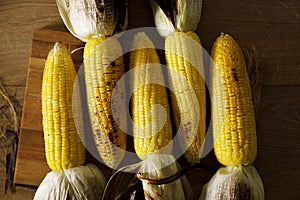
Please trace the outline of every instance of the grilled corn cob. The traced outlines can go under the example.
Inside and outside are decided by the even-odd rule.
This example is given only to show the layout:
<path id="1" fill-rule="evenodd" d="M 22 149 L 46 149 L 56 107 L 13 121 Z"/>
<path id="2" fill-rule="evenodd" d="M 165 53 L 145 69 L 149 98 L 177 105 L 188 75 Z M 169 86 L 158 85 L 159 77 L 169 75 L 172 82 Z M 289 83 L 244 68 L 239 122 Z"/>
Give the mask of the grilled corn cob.
<path id="1" fill-rule="evenodd" d="M 169 81 L 173 92 L 171 96 L 176 128 L 179 129 L 182 123 L 183 128 L 178 131 L 184 131 L 180 138 L 180 146 L 183 151 L 187 150 L 184 155 L 189 163 L 200 163 L 200 149 L 205 137 L 206 127 L 206 99 L 205 90 L 204 73 L 202 57 L 202 49 L 200 45 L 200 40 L 194 32 L 174 32 L 166 38 L 165 47 L 166 60 L 168 68 Z"/>
<path id="2" fill-rule="evenodd" d="M 84 54 L 84 63 L 85 79 L 87 92 L 88 110 L 90 118 L 92 131 L 98 151 L 102 159 L 108 166 L 113 168 L 118 166 L 124 156 L 126 145 L 126 134 L 118 128 L 117 122 L 122 127 L 126 127 L 126 117 L 118 116 L 118 119 L 114 119 L 113 110 L 126 111 L 122 105 L 118 104 L 115 108 L 111 108 L 111 96 L 116 83 L 124 72 L 124 67 L 122 54 L 122 50 L 118 41 L 114 38 L 108 38 L 115 33 L 124 30 L 127 26 L 127 0 L 113 1 L 109 0 L 101 1 L 72 0 L 68 1 L 64 0 L 56 0 L 60 14 L 67 28 L 73 35 L 86 43 Z M 124 88 L 119 88 L 119 92 L 124 92 Z"/>
<path id="3" fill-rule="evenodd" d="M 137 154 L 142 160 L 146 159 L 148 154 L 161 152 L 169 155 L 172 150 L 172 144 L 168 144 L 172 141 L 172 131 L 170 119 L 170 112 L 168 102 L 167 92 L 164 86 L 165 85 L 159 58 L 152 42 L 144 32 L 140 32 L 135 35 L 132 47 L 135 50 L 130 53 L 130 69 L 134 70 L 133 76 L 131 79 L 131 86 L 133 89 L 132 101 L 131 105 L 134 127 L 133 131 L 134 141 L 134 147 Z M 158 104 L 164 109 L 165 113 L 164 113 L 155 105 Z M 140 48 L 144 45 L 149 48 Z M 162 148 L 166 146 L 163 150 Z"/>
<path id="4" fill-rule="evenodd" d="M 255 120 L 249 80 L 243 54 L 237 42 L 228 34 L 221 34 L 214 43 L 212 50 L 213 67 L 212 68 L 212 116 L 213 126 L 214 148 L 216 156 L 219 162 L 226 166 L 219 169 L 217 173 L 212 178 L 205 186 L 200 198 L 201 200 L 210 199 L 220 200 L 225 199 L 234 200 L 239 199 L 260 200 L 264 200 L 264 191 L 261 179 L 255 168 L 251 165 L 255 159 L 257 150 Z"/>
<path id="5" fill-rule="evenodd" d="M 248 165 L 252 164 L 255 159 L 257 151 L 256 138 L 256 131 L 255 118 L 248 75 L 242 52 L 240 48 L 230 35 L 226 34 L 222 34 L 216 41 L 212 50 L 212 57 L 214 64 L 212 79 L 212 115 L 213 125 L 214 147 L 216 156 L 220 163 L 226 166 L 235 166 Z"/>
<path id="6" fill-rule="evenodd" d="M 116 107 L 111 107 L 112 98 L 112 93 L 114 89 L 122 94 L 120 96 L 125 99 L 125 89 L 124 85 L 120 85 L 120 87 L 115 88 L 116 83 L 124 73 L 124 66 L 122 54 L 122 49 L 118 41 L 114 37 L 108 38 L 103 36 L 98 38 L 92 38 L 86 43 L 84 51 L 84 70 L 87 94 L 88 108 L 93 134 L 98 151 L 104 162 L 110 167 L 117 167 L 122 160 L 126 149 L 126 134 L 118 126 L 126 127 L 126 117 L 118 116 L 113 116 L 113 110 L 117 110 L 121 113 L 125 113 L 125 104 L 114 104 Z"/>
<path id="7" fill-rule="evenodd" d="M 65 46 L 61 43 L 56 43 L 53 49 L 50 51 L 46 61 L 43 77 L 42 92 L 42 103 L 43 125 L 45 145 L 46 155 L 46 159 L 49 166 L 53 171 L 57 171 L 71 168 L 79 166 L 83 164 L 85 160 L 85 149 L 76 131 L 72 113 L 72 97 L 73 85 L 76 75 L 75 67 L 69 54 Z"/>

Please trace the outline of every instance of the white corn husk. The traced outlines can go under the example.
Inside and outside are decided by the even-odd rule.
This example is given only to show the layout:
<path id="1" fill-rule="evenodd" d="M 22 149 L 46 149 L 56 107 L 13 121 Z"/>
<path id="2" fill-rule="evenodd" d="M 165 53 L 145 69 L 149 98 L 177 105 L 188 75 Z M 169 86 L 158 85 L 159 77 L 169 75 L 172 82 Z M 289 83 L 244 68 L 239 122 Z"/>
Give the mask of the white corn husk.
<path id="1" fill-rule="evenodd" d="M 40 185 L 35 194 L 34 200 L 67 200 L 65 199 L 76 200 L 78 199 L 83 200 L 95 200 L 100 199 L 103 194 L 106 182 L 105 178 L 101 171 L 93 164 L 87 164 L 86 166 L 82 166 L 62 171 L 57 172 L 53 171 L 48 173 Z"/>
<path id="2" fill-rule="evenodd" d="M 91 37 L 110 36 L 117 32 L 120 32 L 126 29 L 127 25 L 127 0 L 113 1 L 115 0 L 104 0 L 100 2 L 95 0 L 56 0 L 57 6 L 61 17 L 64 23 L 70 32 L 76 37 L 85 42 Z"/>
<path id="3" fill-rule="evenodd" d="M 158 33 L 163 37 L 166 37 L 175 31 L 175 28 L 171 21 L 165 14 L 161 7 L 157 4 L 155 0 L 151 0 L 149 1 L 153 12 L 155 24 L 157 28 Z"/>
<path id="4" fill-rule="evenodd" d="M 177 0 L 175 1 L 171 0 L 167 0 L 169 8 L 161 8 L 157 2 L 157 0 L 150 0 L 150 4 L 153 12 L 155 24 L 157 28 L 159 33 L 162 37 L 166 37 L 176 30 L 184 32 L 193 31 L 197 29 L 199 21 L 200 21 L 202 5 L 202 0 Z M 168 13 L 172 13 L 173 16 L 168 16 L 164 13 Z M 162 9 L 167 9 L 166 12 Z M 173 24 L 172 22 L 173 19 Z"/>
<path id="5" fill-rule="evenodd" d="M 250 165 L 249 166 L 231 167 L 224 167 L 220 168 L 217 172 L 211 179 L 203 188 L 200 200 L 241 200 L 239 199 L 248 200 L 264 200 L 264 190 L 262 181 L 259 175 L 254 166 Z"/>
<path id="6" fill-rule="evenodd" d="M 175 22 L 175 26 L 178 30 L 183 32 L 194 31 L 197 29 L 199 21 L 200 21 L 202 6 L 202 0 L 177 0 L 176 7 L 177 13 L 176 11 L 174 12 Z"/>
<path id="7" fill-rule="evenodd" d="M 145 196 L 146 200 L 150 199 L 161 200 L 181 199 L 180 200 L 190 199 L 193 197 L 193 193 L 189 184 L 185 176 L 181 176 L 180 178 L 173 182 L 167 184 L 157 185 L 153 185 L 149 183 L 145 180 L 141 179 L 142 181 Z M 157 180 L 163 179 L 173 175 L 180 171 L 180 167 L 177 163 L 174 157 L 170 155 L 164 155 L 154 154 L 152 155 L 148 155 L 148 159 L 144 161 L 140 168 L 139 172 L 143 177 L 152 179 Z"/>

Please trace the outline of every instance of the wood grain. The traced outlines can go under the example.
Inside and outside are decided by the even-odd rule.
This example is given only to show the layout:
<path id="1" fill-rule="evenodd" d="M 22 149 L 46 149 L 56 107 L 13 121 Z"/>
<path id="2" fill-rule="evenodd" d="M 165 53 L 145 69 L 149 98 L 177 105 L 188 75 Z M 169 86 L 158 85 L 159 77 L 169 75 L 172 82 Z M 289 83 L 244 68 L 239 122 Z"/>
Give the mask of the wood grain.
<path id="1" fill-rule="evenodd" d="M 300 137 L 299 133 L 300 127 L 300 106 L 299 102 L 300 98 L 300 86 L 264 86 L 262 90 L 262 96 L 257 124 L 258 148 L 258 155 L 254 164 L 258 170 L 264 183 L 266 199 L 300 199 L 300 193 L 295 191 L 300 191 L 300 158 L 299 160 L 300 150 L 299 145 Z"/>
<path id="2" fill-rule="evenodd" d="M 10 189 L 7 194 L 4 198 L 3 200 L 32 200 L 34 196 L 36 189 L 31 187 L 18 186 L 15 188 L 15 192 L 11 192 Z"/>
<path id="3" fill-rule="evenodd" d="M 34 29 L 53 24 L 62 24 L 55 2 L 55 1 L 42 0 L 36 1 L 28 1 L 13 0 L 9 1 L 0 1 L 0 13 L 1 33 L 0 42 L 2 50 L 0 53 L 1 57 L 1 76 L 7 85 L 12 85 L 25 86 L 26 82 L 26 77 L 30 54 L 32 35 Z"/>
<path id="4" fill-rule="evenodd" d="M 300 137 L 299 133 L 300 127 L 300 106 L 299 102 L 300 98 L 300 86 L 263 86 L 262 95 L 257 123 L 258 133 L 258 156 L 256 162 L 257 165 L 263 168 L 271 168 L 278 167 L 279 163 L 277 162 L 283 163 L 280 167 L 284 169 L 289 168 L 295 169 L 296 168 L 300 169 L 300 158 L 299 160 L 300 150 L 299 145 Z"/>

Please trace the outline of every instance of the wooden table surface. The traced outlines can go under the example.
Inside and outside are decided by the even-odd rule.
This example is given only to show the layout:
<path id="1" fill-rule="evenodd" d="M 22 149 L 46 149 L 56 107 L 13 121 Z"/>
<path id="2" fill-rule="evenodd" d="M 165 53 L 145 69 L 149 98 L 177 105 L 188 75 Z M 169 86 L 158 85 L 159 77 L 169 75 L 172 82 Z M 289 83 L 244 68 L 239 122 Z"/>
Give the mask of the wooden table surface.
<path id="1" fill-rule="evenodd" d="M 254 164 L 261 176 L 264 183 L 266 198 L 271 200 L 282 199 L 296 200 L 300 198 L 300 133 L 300 52 L 300 1 L 296 0 L 270 1 L 248 0 L 235 1 L 231 0 L 204 0 L 202 15 L 198 30 L 199 35 L 205 48 L 209 52 L 214 40 L 221 32 L 230 33 L 240 42 L 248 46 L 254 45 L 262 58 L 263 83 L 261 100 L 257 122 L 258 146 L 258 155 Z M 11 0 L 0 2 L 0 20 L 1 24 L 0 39 L 0 76 L 5 82 L 10 92 L 23 104 L 27 73 L 30 55 L 33 30 L 45 27 L 57 30 L 66 30 L 61 20 L 54 0 L 29 0 L 25 1 Z M 129 0 L 129 29 L 154 25 L 151 11 L 146 0 Z M 21 189 L 9 199 L 18 199 L 19 191 L 26 191 L 29 200 L 34 193 Z"/>

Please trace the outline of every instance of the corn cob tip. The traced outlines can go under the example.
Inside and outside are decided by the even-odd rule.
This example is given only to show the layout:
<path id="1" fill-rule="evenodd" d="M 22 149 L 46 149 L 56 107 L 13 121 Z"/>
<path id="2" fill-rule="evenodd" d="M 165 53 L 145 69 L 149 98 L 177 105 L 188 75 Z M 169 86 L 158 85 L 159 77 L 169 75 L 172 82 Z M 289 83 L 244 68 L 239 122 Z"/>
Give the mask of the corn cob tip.
<path id="1" fill-rule="evenodd" d="M 69 55 L 69 52 L 66 47 L 64 43 L 60 41 L 56 41 L 58 42 L 55 42 L 53 47 L 49 52 L 49 54 L 55 54 L 62 55 L 64 54 Z"/>
<path id="2" fill-rule="evenodd" d="M 132 48 L 133 50 L 147 48 L 153 48 L 153 49 L 155 48 L 152 42 L 145 32 L 138 32 L 134 37 L 132 45 Z"/>

